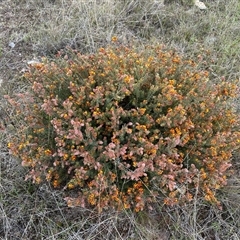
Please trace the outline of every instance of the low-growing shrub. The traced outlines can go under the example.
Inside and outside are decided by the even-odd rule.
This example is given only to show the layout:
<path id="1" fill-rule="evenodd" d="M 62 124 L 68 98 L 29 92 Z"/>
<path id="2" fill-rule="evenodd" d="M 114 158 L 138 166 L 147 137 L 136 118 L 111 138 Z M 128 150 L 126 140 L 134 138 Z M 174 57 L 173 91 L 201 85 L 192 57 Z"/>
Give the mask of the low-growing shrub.
<path id="1" fill-rule="evenodd" d="M 207 201 L 218 204 L 215 194 L 216 190 L 226 184 L 226 171 L 231 165 L 230 160 L 233 152 L 239 145 L 238 119 L 229 101 L 235 96 L 237 88 L 235 84 L 222 81 L 216 84 L 209 80 L 208 72 L 200 69 L 195 61 L 182 59 L 176 52 L 167 50 L 162 46 L 148 46 L 140 50 L 131 47 L 117 46 L 102 48 L 95 54 L 83 55 L 76 51 L 60 52 L 54 61 L 45 59 L 40 63 L 33 65 L 25 75 L 25 81 L 29 81 L 32 87 L 28 92 L 6 97 L 15 113 L 16 132 L 12 135 L 8 145 L 12 154 L 21 159 L 22 165 L 30 168 L 27 177 L 38 183 L 46 180 L 52 183 L 54 187 L 73 191 L 78 196 L 66 198 L 69 206 L 96 206 L 100 210 L 110 207 L 117 209 L 132 209 L 140 211 L 153 202 L 163 199 L 163 203 L 170 205 L 178 204 L 190 201 L 196 195 L 204 196 Z"/>

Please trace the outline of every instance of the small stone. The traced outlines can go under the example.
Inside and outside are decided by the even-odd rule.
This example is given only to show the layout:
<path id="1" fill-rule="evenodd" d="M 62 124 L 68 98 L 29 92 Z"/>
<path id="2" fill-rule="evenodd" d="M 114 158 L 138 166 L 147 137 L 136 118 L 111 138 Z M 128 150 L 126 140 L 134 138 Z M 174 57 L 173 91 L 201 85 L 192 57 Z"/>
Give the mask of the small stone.
<path id="1" fill-rule="evenodd" d="M 15 43 L 13 42 L 9 42 L 9 45 L 8 46 L 12 48 L 16 47 L 15 46 Z"/>
<path id="2" fill-rule="evenodd" d="M 202 2 L 198 0 L 195 1 L 195 7 L 196 5 L 199 9 L 203 10 L 207 9 L 206 5 Z"/>
<path id="3" fill-rule="evenodd" d="M 41 62 L 37 60 L 31 60 L 27 62 L 28 65 L 32 65 L 39 64 Z"/>

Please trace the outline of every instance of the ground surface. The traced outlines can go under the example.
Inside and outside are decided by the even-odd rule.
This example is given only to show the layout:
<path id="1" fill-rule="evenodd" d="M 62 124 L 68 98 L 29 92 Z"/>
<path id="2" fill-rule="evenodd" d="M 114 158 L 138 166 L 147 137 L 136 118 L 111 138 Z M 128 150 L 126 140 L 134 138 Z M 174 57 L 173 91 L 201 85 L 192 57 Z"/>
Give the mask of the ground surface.
<path id="1" fill-rule="evenodd" d="M 233 172 L 227 187 L 219 193 L 224 209 L 220 211 L 211 206 L 206 205 L 202 199 L 198 199 L 188 206 L 181 208 L 169 208 L 163 209 L 157 208 L 153 212 L 136 215 L 132 213 L 106 213 L 99 216 L 90 210 L 76 209 L 70 209 L 62 199 L 62 191 L 53 190 L 50 185 L 36 186 L 24 180 L 25 169 L 9 155 L 6 145 L 8 136 L 14 128 L 11 123 L 11 111 L 6 111 L 4 96 L 25 87 L 23 83 L 19 84 L 21 74 L 27 69 L 29 61 L 36 59 L 40 60 L 42 56 L 52 57 L 60 49 L 68 45 L 83 52 L 93 52 L 99 47 L 109 44 L 112 36 L 117 36 L 121 43 L 128 44 L 133 42 L 140 44 L 160 42 L 177 49 L 180 54 L 197 59 L 200 54 L 208 61 L 207 69 L 211 71 L 214 81 L 220 80 L 223 76 L 230 81 L 240 77 L 240 4 L 238 0 L 220 0 L 204 1 L 208 9 L 203 11 L 184 1 L 165 1 L 165 6 L 159 1 L 132 1 L 128 0 L 122 1 L 95 0 L 91 1 L 66 0 L 0 0 L 0 119 L 1 128 L 0 137 L 0 239 L 126 239 L 160 239 L 218 239 L 235 240 L 240 239 L 240 194 L 239 153 L 235 153 Z M 239 112 L 239 98 L 234 103 Z M 205 55 L 205 50 L 211 53 Z"/>

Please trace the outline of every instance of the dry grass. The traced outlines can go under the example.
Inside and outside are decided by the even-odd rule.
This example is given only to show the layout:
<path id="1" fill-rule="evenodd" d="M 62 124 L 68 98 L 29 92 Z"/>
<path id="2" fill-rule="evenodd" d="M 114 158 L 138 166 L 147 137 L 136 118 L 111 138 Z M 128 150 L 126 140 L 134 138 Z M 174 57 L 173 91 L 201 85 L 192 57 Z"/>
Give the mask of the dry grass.
<path id="1" fill-rule="evenodd" d="M 222 211 L 216 209 L 212 206 L 206 205 L 202 199 L 195 199 L 191 205 L 172 208 L 157 206 L 153 211 L 136 214 L 129 212 L 118 213 L 114 212 L 109 212 L 99 215 L 90 210 L 68 208 L 62 199 L 63 193 L 53 189 L 48 185 L 36 186 L 24 180 L 26 170 L 14 159 L 9 155 L 6 145 L 8 135 L 15 130 L 11 122 L 14 118 L 10 110 L 6 111 L 3 95 L 18 91 L 24 91 L 27 86 L 19 77 L 22 71 L 27 68 L 27 61 L 44 56 L 52 56 L 58 50 L 68 45 L 83 52 L 94 52 L 97 48 L 110 44 L 111 36 L 117 36 L 120 42 L 126 44 L 140 44 L 160 42 L 176 49 L 182 54 L 199 60 L 201 67 L 211 70 L 213 81 L 219 81 L 223 75 L 229 80 L 239 79 L 240 73 L 239 59 L 240 55 L 240 2 L 236 0 L 208 0 L 204 1 L 209 9 L 203 11 L 184 1 L 166 1 L 165 6 L 159 0 L 93 0 L 89 1 L 79 0 L 2 0 L 0 6 L 0 81 L 3 81 L 0 92 L 0 124 L 1 128 L 0 137 L 0 239 L 135 239 L 192 239 L 199 240 L 203 239 L 240 240 L 240 169 L 239 162 L 240 154 L 236 153 L 234 160 L 234 173 L 230 178 L 228 186 L 219 192 L 219 197 L 223 205 Z M 240 102 L 238 98 L 234 103 L 239 112 Z M 14 43 L 16 47 L 9 47 L 10 42 Z"/>

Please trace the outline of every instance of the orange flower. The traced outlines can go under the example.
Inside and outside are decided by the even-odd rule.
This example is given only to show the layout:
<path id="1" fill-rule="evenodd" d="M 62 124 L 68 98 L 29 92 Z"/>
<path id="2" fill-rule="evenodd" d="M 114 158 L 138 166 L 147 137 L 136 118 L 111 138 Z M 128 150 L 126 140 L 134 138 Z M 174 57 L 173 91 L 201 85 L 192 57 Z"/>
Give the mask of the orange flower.
<path id="1" fill-rule="evenodd" d="M 59 180 L 57 179 L 56 178 L 53 182 L 53 184 L 54 188 L 60 187 L 59 186 Z"/>
<path id="2" fill-rule="evenodd" d="M 144 115 L 144 114 L 146 110 L 146 108 L 141 108 L 139 109 L 140 115 Z"/>
<path id="3" fill-rule="evenodd" d="M 50 156 L 52 153 L 50 149 L 46 149 L 44 152 L 45 154 Z"/>
<path id="4" fill-rule="evenodd" d="M 68 158 L 69 156 L 66 152 L 63 156 L 63 160 L 66 161 Z"/>
<path id="5" fill-rule="evenodd" d="M 114 35 L 111 39 L 112 42 L 117 42 L 118 40 L 119 39 L 115 36 Z"/>
<path id="6" fill-rule="evenodd" d="M 128 75 L 127 74 L 124 78 L 124 82 L 126 83 L 130 83 L 130 82 L 132 79 L 132 77 Z"/>
<path id="7" fill-rule="evenodd" d="M 92 193 L 88 196 L 88 200 L 89 204 L 94 205 L 96 204 L 96 199 L 94 194 Z"/>
<path id="8" fill-rule="evenodd" d="M 74 188 L 74 184 L 73 183 L 69 183 L 67 187 L 69 188 L 67 189 L 73 189 Z"/>

